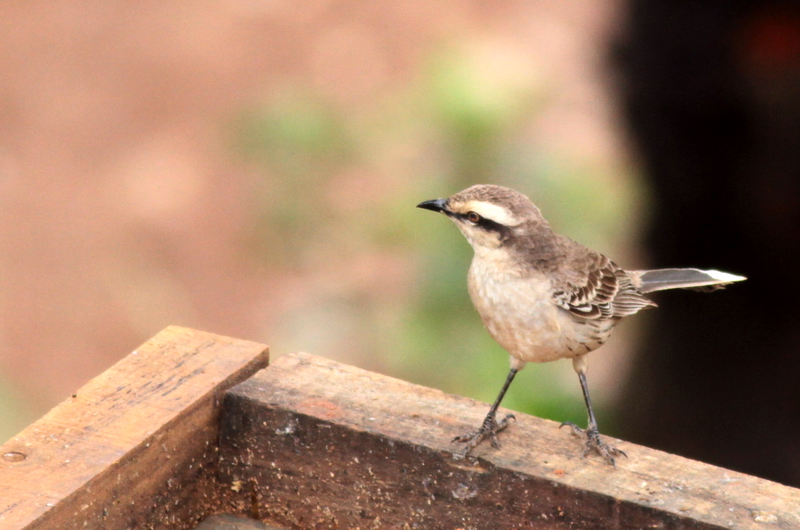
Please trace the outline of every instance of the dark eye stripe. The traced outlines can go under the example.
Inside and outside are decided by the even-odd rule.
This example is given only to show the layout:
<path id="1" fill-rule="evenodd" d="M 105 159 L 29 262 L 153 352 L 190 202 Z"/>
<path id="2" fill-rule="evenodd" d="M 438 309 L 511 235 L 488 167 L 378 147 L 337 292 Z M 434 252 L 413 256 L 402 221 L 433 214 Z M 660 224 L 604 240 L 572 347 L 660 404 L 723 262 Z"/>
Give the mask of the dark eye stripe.
<path id="1" fill-rule="evenodd" d="M 473 223 L 476 226 L 486 230 L 496 232 L 502 235 L 506 234 L 510 228 L 506 226 L 486 218 L 479 216 L 479 219 L 477 223 Z M 469 218 L 469 213 L 465 214 L 459 213 L 455 213 L 452 215 L 460 220 L 472 223 Z"/>
<path id="2" fill-rule="evenodd" d="M 476 225 L 480 227 L 488 230 L 497 232 L 502 233 L 506 231 L 508 227 L 494 221 L 482 217 Z"/>

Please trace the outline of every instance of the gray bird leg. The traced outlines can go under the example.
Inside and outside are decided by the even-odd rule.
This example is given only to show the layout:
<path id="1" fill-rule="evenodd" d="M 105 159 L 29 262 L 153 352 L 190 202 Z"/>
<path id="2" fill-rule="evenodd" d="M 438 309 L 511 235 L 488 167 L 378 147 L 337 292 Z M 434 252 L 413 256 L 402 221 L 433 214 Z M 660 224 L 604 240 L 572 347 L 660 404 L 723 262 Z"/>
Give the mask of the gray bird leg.
<path id="1" fill-rule="evenodd" d="M 480 443 L 488 437 L 493 448 L 499 448 L 500 446 L 497 440 L 497 434 L 508 426 L 511 420 L 516 419 L 512 413 L 507 415 L 501 420 L 496 422 L 496 413 L 503 398 L 515 376 L 518 370 L 512 367 L 502 388 L 479 429 L 473 432 L 457 436 L 452 441 L 452 443 L 465 443 L 464 450 L 454 456 L 461 458 L 466 457 L 470 451 L 480 444 Z"/>
<path id="2" fill-rule="evenodd" d="M 584 458 L 590 451 L 594 451 L 606 460 L 607 462 L 616 467 L 615 457 L 622 456 L 628 457 L 625 452 L 610 445 L 601 440 L 593 408 L 591 403 L 586 375 L 586 363 L 583 355 L 573 358 L 573 366 L 578 375 L 581 385 L 582 391 L 588 414 L 588 423 L 586 431 L 571 422 L 563 422 L 560 427 L 567 426 L 571 428 L 573 434 L 579 437 L 586 439 L 583 455 Z"/>

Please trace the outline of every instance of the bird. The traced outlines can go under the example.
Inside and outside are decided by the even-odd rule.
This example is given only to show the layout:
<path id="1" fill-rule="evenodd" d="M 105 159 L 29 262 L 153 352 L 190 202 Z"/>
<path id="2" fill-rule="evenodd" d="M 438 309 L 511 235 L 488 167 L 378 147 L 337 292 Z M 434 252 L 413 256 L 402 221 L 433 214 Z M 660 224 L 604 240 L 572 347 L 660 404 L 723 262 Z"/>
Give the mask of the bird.
<path id="1" fill-rule="evenodd" d="M 655 291 L 677 288 L 712 291 L 747 278 L 725 272 L 684 268 L 648 270 L 624 270 L 604 255 L 555 232 L 539 210 L 526 195 L 502 185 L 477 184 L 446 198 L 429 200 L 419 203 L 417 207 L 446 215 L 464 235 L 474 251 L 468 274 L 468 291 L 481 320 L 491 336 L 510 356 L 510 370 L 498 396 L 478 429 L 455 437 L 451 442 L 463 444 L 463 450 L 454 454 L 462 459 L 487 438 L 495 449 L 501 448 L 496 436 L 515 419 L 512 413 L 497 420 L 497 410 L 516 374 L 528 363 L 541 363 L 570 358 L 579 379 L 588 416 L 587 427 L 583 429 L 572 422 L 563 422 L 560 427 L 570 427 L 572 434 L 584 440 L 583 457 L 594 452 L 616 468 L 616 458 L 628 455 L 601 438 L 589 394 L 586 355 L 606 343 L 620 319 L 657 305 L 645 294 Z"/>

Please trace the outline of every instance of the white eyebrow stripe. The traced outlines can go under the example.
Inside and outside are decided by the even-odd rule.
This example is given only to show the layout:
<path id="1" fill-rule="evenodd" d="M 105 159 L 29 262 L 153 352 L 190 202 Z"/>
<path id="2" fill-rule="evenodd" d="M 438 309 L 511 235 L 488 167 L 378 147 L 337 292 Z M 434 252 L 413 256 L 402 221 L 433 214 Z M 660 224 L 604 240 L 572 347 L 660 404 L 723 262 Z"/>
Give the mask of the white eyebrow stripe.
<path id="1" fill-rule="evenodd" d="M 465 204 L 465 210 L 474 212 L 485 218 L 505 226 L 515 226 L 521 223 L 521 220 L 517 219 L 507 208 L 499 205 L 483 201 L 471 201 Z"/>

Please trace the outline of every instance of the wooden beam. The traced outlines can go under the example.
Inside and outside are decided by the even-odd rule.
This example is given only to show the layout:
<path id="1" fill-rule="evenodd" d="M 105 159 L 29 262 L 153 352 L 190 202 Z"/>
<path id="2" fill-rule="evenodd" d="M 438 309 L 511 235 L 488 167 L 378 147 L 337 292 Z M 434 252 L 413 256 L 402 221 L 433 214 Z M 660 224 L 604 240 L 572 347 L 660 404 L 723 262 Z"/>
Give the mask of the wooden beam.
<path id="1" fill-rule="evenodd" d="M 216 460 L 219 404 L 226 389 L 242 381 L 268 364 L 268 349 L 263 345 L 178 327 L 169 327 L 108 370 L 88 383 L 75 394 L 0 448 L 0 528 L 7 530 L 24 529 L 135 528 L 150 520 L 145 527 L 166 528 L 174 526 L 175 513 L 186 500 L 198 478 L 204 465 Z M 162 519 L 153 523 L 154 513 Z M 197 512 L 195 522 L 204 515 Z"/>
<path id="2" fill-rule="evenodd" d="M 451 528 L 644 529 L 648 528 L 737 529 L 800 529 L 800 490 L 629 443 L 615 441 L 630 457 L 621 458 L 616 469 L 593 455 L 581 459 L 582 443 L 553 422 L 517 413 L 517 421 L 500 435 L 501 450 L 484 444 L 475 451 L 477 458 L 459 460 L 452 457 L 450 439 L 479 425 L 489 406 L 306 354 L 294 354 L 281 357 L 271 367 L 229 391 L 221 428 L 220 479 L 224 490 L 230 493 L 229 511 L 298 528 Z"/>
<path id="3" fill-rule="evenodd" d="M 289 530 L 288 528 L 269 525 L 253 520 L 240 518 L 225 514 L 217 514 L 208 518 L 195 528 L 195 530 Z"/>

